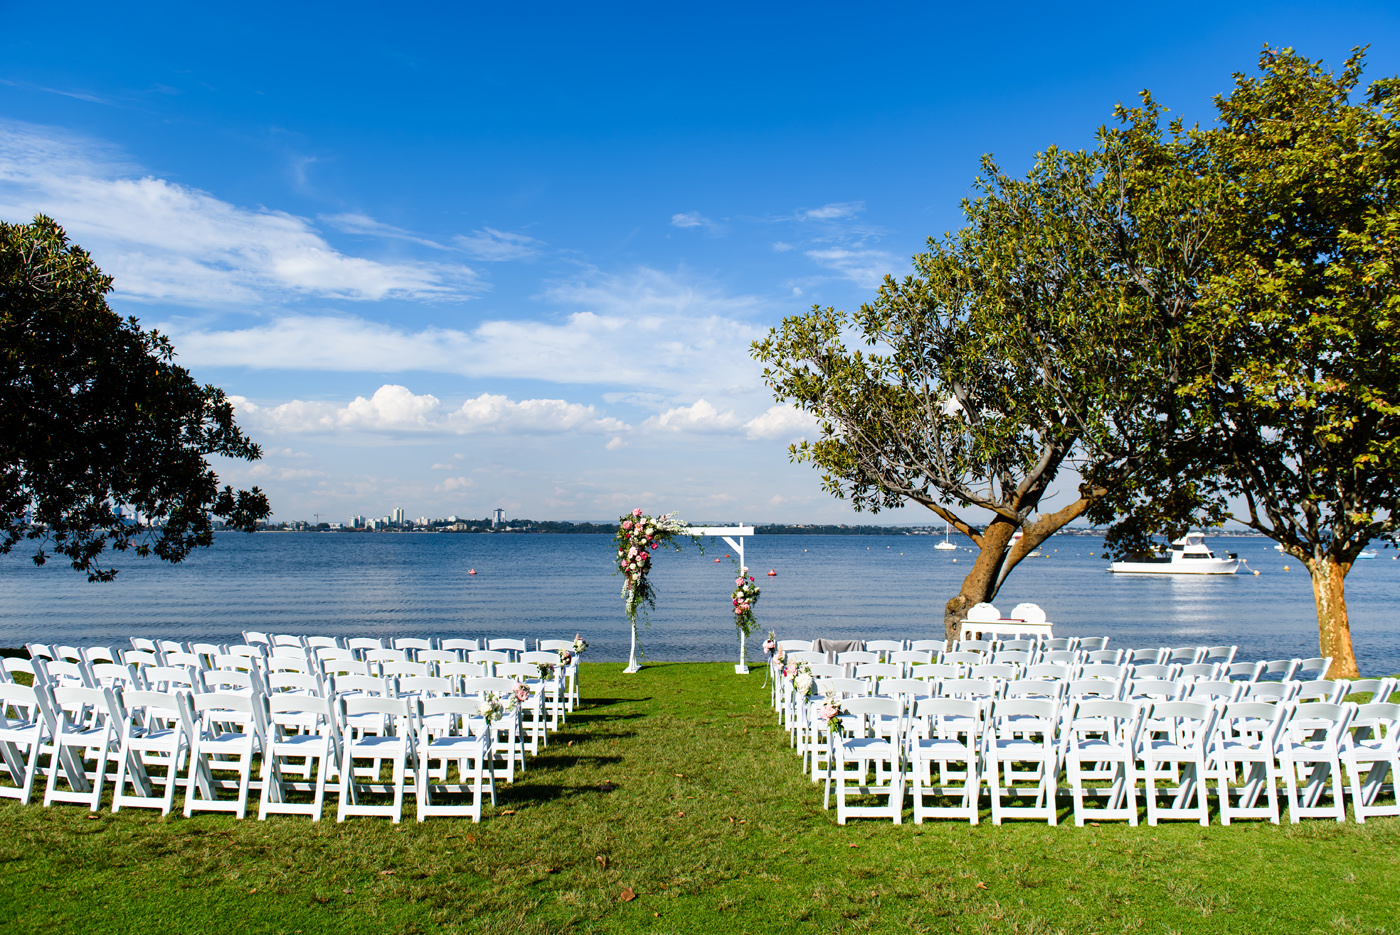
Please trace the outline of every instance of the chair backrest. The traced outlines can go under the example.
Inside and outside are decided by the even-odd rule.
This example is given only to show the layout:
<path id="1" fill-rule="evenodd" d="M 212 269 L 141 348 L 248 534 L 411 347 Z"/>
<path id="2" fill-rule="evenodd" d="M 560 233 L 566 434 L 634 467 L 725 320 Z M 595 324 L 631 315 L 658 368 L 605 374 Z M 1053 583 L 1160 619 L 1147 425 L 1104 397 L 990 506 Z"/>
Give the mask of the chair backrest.
<path id="1" fill-rule="evenodd" d="M 431 638 L 400 637 L 393 640 L 393 648 L 402 650 L 409 651 L 412 658 L 417 659 L 417 654 L 422 651 L 428 651 L 436 649 Z"/>
<path id="2" fill-rule="evenodd" d="M 118 660 L 111 647 L 103 646 L 91 646 L 84 649 L 84 659 L 88 664 L 99 663 L 112 663 Z"/>
<path id="3" fill-rule="evenodd" d="M 269 655 L 270 646 L 263 644 L 229 644 L 226 648 L 227 654 L 247 657 L 261 661 Z"/>
<path id="4" fill-rule="evenodd" d="M 933 652 L 921 650 L 902 650 L 890 654 L 889 661 L 899 665 L 929 664 L 933 663 Z"/>
<path id="5" fill-rule="evenodd" d="M 1029 602 L 1023 602 L 1015 606 L 1008 615 L 1008 619 L 1024 621 L 1030 623 L 1045 623 L 1047 618 L 1045 612 L 1039 605 Z"/>
<path id="6" fill-rule="evenodd" d="M 1018 652 L 1035 653 L 1039 648 L 1039 642 L 1031 639 L 1009 639 L 1005 640 L 999 640 L 996 645 L 995 653 L 1008 652 Z"/>
<path id="7" fill-rule="evenodd" d="M 1070 729 L 1075 732 L 1096 730 L 1093 721 L 1113 721 L 1124 727 L 1135 724 L 1140 716 L 1141 707 L 1130 702 L 1109 699 L 1093 698 L 1084 698 L 1070 702 Z"/>
<path id="8" fill-rule="evenodd" d="M 553 651 L 540 651 L 527 651 L 520 654 L 520 663 L 559 665 L 559 660 L 558 652 Z"/>
<path id="9" fill-rule="evenodd" d="M 507 678 L 489 677 L 469 677 L 462 680 L 460 691 L 464 695 L 480 696 L 486 693 L 491 693 L 502 699 L 509 697 L 515 690 L 517 684 L 515 680 Z"/>
<path id="10" fill-rule="evenodd" d="M 383 649 L 383 641 L 377 638 L 363 637 L 353 637 L 347 639 L 345 643 L 346 648 L 357 654 L 357 658 L 364 658 L 364 653 L 369 651 Z"/>
<path id="11" fill-rule="evenodd" d="M 1221 664 L 1204 662 L 1180 665 L 1177 677 L 1184 680 L 1214 680 L 1222 677 L 1224 668 Z"/>
<path id="12" fill-rule="evenodd" d="M 948 647 L 946 639 L 922 639 L 910 642 L 910 650 L 938 653 L 946 651 Z"/>
<path id="13" fill-rule="evenodd" d="M 92 679 L 96 686 L 127 690 L 141 687 L 141 682 L 134 667 L 119 663 L 103 662 L 90 664 L 89 671 Z"/>
<path id="14" fill-rule="evenodd" d="M 466 730 L 466 722 L 480 717 L 480 702 L 478 698 L 452 695 L 419 695 L 414 700 L 418 723 L 425 726 L 433 719 L 443 715 L 449 715 L 448 722 L 455 729 L 453 722 L 460 723 Z"/>
<path id="15" fill-rule="evenodd" d="M 346 675 L 334 678 L 331 683 L 329 693 L 335 695 L 360 694 L 384 697 L 391 697 L 396 693 L 392 680 L 371 676 Z"/>
<path id="16" fill-rule="evenodd" d="M 1342 700 L 1362 703 L 1386 703 L 1395 690 L 1395 680 L 1390 678 L 1364 679 L 1348 681 Z M 1367 693 L 1369 698 L 1364 700 L 1358 697 L 1352 697 Z"/>
<path id="17" fill-rule="evenodd" d="M 1097 637 L 1086 637 L 1076 638 L 1075 644 L 1072 648 L 1085 652 L 1100 652 L 1106 650 L 1110 638 L 1106 636 L 1099 636 Z"/>
<path id="18" fill-rule="evenodd" d="M 50 725 L 51 731 L 62 729 L 68 731 L 110 726 L 114 730 L 119 729 L 121 714 L 116 702 L 114 692 L 109 688 L 97 688 L 56 685 L 49 688 L 49 698 L 53 701 L 47 712 L 54 718 Z"/>
<path id="19" fill-rule="evenodd" d="M 369 662 L 372 666 L 386 662 L 400 662 L 409 661 L 406 650 L 387 648 L 367 650 L 364 655 L 365 661 Z"/>
<path id="20" fill-rule="evenodd" d="M 262 667 L 264 672 L 288 671 L 309 674 L 313 671 L 312 667 L 303 656 L 273 656 L 265 659 Z"/>
<path id="21" fill-rule="evenodd" d="M 1057 679 L 1066 680 L 1071 678 L 1073 671 L 1070 665 L 1063 663 L 1040 662 L 1025 667 L 1022 671 L 1022 677 L 1026 678 L 1047 679 Z"/>
<path id="22" fill-rule="evenodd" d="M 380 675 L 385 678 L 414 677 L 431 675 L 427 663 L 408 661 L 386 661 L 379 665 Z"/>
<path id="23" fill-rule="evenodd" d="M 1062 699 L 1067 685 L 1062 681 L 1033 679 L 1019 679 L 1005 683 L 1001 692 L 1004 698 L 1029 698 Z"/>
<path id="24" fill-rule="evenodd" d="M 1097 678 L 1079 678 L 1065 682 L 1065 698 L 1070 699 L 1079 699 L 1096 698 L 1108 700 L 1118 700 L 1123 694 L 1123 685 L 1120 681 Z"/>
<path id="25" fill-rule="evenodd" d="M 969 621 L 980 622 L 996 621 L 1002 619 L 1002 615 L 995 606 L 987 602 L 979 602 L 968 609 L 965 619 Z"/>
<path id="26" fill-rule="evenodd" d="M 994 664 L 1002 664 L 1014 666 L 1019 668 L 1029 664 L 1032 654 L 1027 651 L 998 649 L 992 652 L 989 661 Z"/>
<path id="27" fill-rule="evenodd" d="M 981 706 L 975 701 L 970 699 L 945 696 L 916 698 L 913 712 L 913 716 L 920 719 L 937 718 L 952 718 L 966 721 L 968 727 L 974 727 L 980 720 Z"/>
<path id="28" fill-rule="evenodd" d="M 1287 681 L 1291 680 L 1295 669 L 1301 660 L 1294 659 L 1264 661 L 1261 670 L 1256 677 L 1256 680 L 1268 680 Z"/>
<path id="29" fill-rule="evenodd" d="M 230 693 L 234 691 L 253 693 L 261 693 L 262 687 L 256 675 L 248 671 L 223 669 L 205 669 L 199 671 L 203 691 L 213 693 Z"/>
<path id="30" fill-rule="evenodd" d="M 92 687 L 90 675 L 85 665 L 63 659 L 46 659 L 42 657 L 33 657 L 31 661 L 34 667 L 42 676 L 34 682 L 37 686 L 42 681 L 60 684 L 66 684 L 83 687 Z"/>
<path id="31" fill-rule="evenodd" d="M 462 653 L 480 650 L 480 641 L 476 639 L 460 638 L 449 638 L 440 641 L 440 649 L 448 652 Z M 572 641 L 558 640 L 543 640 L 540 644 L 542 649 L 555 648 L 553 649 L 563 648 L 572 645 Z M 544 644 L 556 644 L 554 643 L 565 644 L 561 646 L 547 646 Z"/>
<path id="32" fill-rule="evenodd" d="M 52 658 L 56 660 L 60 660 L 78 663 L 84 662 L 85 658 L 83 652 L 75 646 L 55 645 L 52 648 Z"/>
<path id="33" fill-rule="evenodd" d="M 1400 751 L 1400 703 L 1372 702 L 1358 706 L 1353 713 L 1350 726 L 1358 729 L 1358 739 L 1366 739 L 1381 744 L 1386 748 Z"/>
<path id="34" fill-rule="evenodd" d="M 456 686 L 454 680 L 449 678 L 430 676 L 409 676 L 397 679 L 397 691 L 400 696 L 437 696 L 454 695 Z"/>
<path id="35" fill-rule="evenodd" d="M 890 653 L 904 650 L 904 641 L 900 640 L 869 640 L 865 642 L 865 650 L 883 653 Z"/>
<path id="36" fill-rule="evenodd" d="M 1207 647 L 1202 661 L 1221 664 L 1229 667 L 1233 662 L 1238 647 L 1233 645 L 1228 646 L 1222 645 L 1220 646 Z"/>
<path id="37" fill-rule="evenodd" d="M 1242 739 L 1252 743 L 1256 737 L 1261 739 L 1265 750 L 1271 750 L 1276 746 L 1278 734 L 1288 715 L 1288 706 L 1258 700 L 1228 702 L 1222 706 L 1216 721 L 1216 735 L 1218 740 L 1238 741 Z"/>
<path id="38" fill-rule="evenodd" d="M 1206 647 L 1200 646 L 1183 646 L 1169 649 L 1165 662 L 1186 664 L 1199 662 L 1204 655 Z"/>
<path id="39" fill-rule="evenodd" d="M 495 664 L 495 673 L 497 677 L 515 680 L 533 679 L 538 678 L 539 672 L 534 664 L 518 662 L 507 662 Z"/>
<path id="40" fill-rule="evenodd" d="M 809 640 L 791 639 L 786 639 L 777 641 L 777 648 L 789 653 L 794 652 L 812 652 L 813 641 Z M 568 644 L 572 645 L 571 640 Z"/>
<path id="41" fill-rule="evenodd" d="M 183 651 L 167 651 L 164 655 L 164 663 L 169 666 L 184 666 L 196 671 L 205 668 L 205 661 L 200 655 Z"/>
<path id="42" fill-rule="evenodd" d="M 995 641 L 988 639 L 958 639 L 951 648 L 951 651 L 958 652 L 972 652 L 981 654 L 985 656 L 991 652 Z"/>
<path id="43" fill-rule="evenodd" d="M 501 663 L 508 663 L 512 661 L 510 653 L 506 651 L 496 650 L 478 650 L 469 652 L 467 661 L 474 662 L 487 662 L 492 664 Z"/>
<path id="44" fill-rule="evenodd" d="M 180 690 L 193 691 L 199 683 L 196 674 L 196 670 L 181 666 L 146 666 L 139 669 L 138 673 L 147 690 L 158 692 L 172 692 Z"/>
<path id="45" fill-rule="evenodd" d="M 1357 709 L 1350 706 L 1325 702 L 1304 702 L 1293 705 L 1285 724 L 1285 731 L 1300 739 L 1306 739 L 1309 745 L 1322 744 L 1334 747 L 1348 727 L 1352 712 Z"/>
<path id="46" fill-rule="evenodd" d="M 1131 669 L 1131 676 L 1134 680 L 1141 679 L 1175 679 L 1179 668 L 1175 665 L 1157 664 L 1132 664 Z"/>
<path id="47" fill-rule="evenodd" d="M 943 697 L 950 697 L 984 699 L 989 699 L 998 696 L 1000 692 L 1000 683 L 992 680 L 984 679 L 958 678 L 960 679 L 944 679 L 939 683 L 937 695 Z"/>
<path id="48" fill-rule="evenodd" d="M 994 698 L 988 711 L 988 726 L 999 733 L 1012 732 L 1019 734 L 1039 734 L 1045 744 L 1053 744 L 1060 713 L 1060 701 L 1036 698 Z"/>
<path id="49" fill-rule="evenodd" d="M 949 651 L 942 654 L 940 662 L 945 665 L 957 665 L 968 666 L 982 663 L 986 657 L 981 653 L 965 651 Z"/>
<path id="50" fill-rule="evenodd" d="M 370 695 L 340 695 L 337 699 L 343 729 L 348 718 L 364 715 L 379 715 L 393 719 L 401 726 L 405 728 L 410 721 L 409 700 L 405 698 Z"/>
<path id="51" fill-rule="evenodd" d="M 1078 665 L 1081 661 L 1081 656 L 1078 650 L 1049 650 L 1041 653 L 1039 662 L 1049 662 L 1060 663 L 1068 665 Z"/>
<path id="52" fill-rule="evenodd" d="M 271 645 L 271 639 L 268 634 L 256 631 L 243 631 L 242 633 L 244 644 L 249 645 L 261 644 L 266 646 Z"/>
<path id="53" fill-rule="evenodd" d="M 194 717 L 204 730 L 210 730 L 212 725 L 219 724 L 219 732 L 223 733 L 227 727 L 236 724 L 241 725 L 243 733 L 262 738 L 266 733 L 266 724 L 263 716 L 264 708 L 261 698 L 248 694 L 220 693 L 198 693 L 188 697 Z"/>
<path id="54" fill-rule="evenodd" d="M 1087 664 L 1102 664 L 1121 665 L 1123 658 L 1123 650 L 1114 650 L 1104 649 L 1102 650 L 1092 650 L 1084 652 L 1084 659 Z"/>
<path id="55" fill-rule="evenodd" d="M 279 646 L 292 646 L 300 649 L 304 647 L 303 637 L 297 635 L 287 634 L 278 634 L 272 636 L 271 643 L 274 649 Z"/>
<path id="56" fill-rule="evenodd" d="M 842 665 L 853 665 L 863 663 L 875 663 L 880 661 L 880 654 L 875 652 L 860 650 L 853 650 L 844 652 L 836 653 L 835 662 Z"/>
<path id="57" fill-rule="evenodd" d="M 283 670 L 268 672 L 265 677 L 268 692 L 273 694 L 289 692 L 295 692 L 319 695 L 325 693 L 325 685 L 312 674 Z"/>
<path id="58" fill-rule="evenodd" d="M 1300 680 L 1320 680 L 1325 678 L 1332 662 L 1332 657 L 1315 657 L 1307 659 L 1299 660 L 1289 677 Z"/>
<path id="59" fill-rule="evenodd" d="M 805 662 L 812 664 L 825 664 L 829 661 L 825 652 L 804 651 L 795 651 L 787 654 L 785 658 L 785 663 L 790 664 Z"/>
<path id="60" fill-rule="evenodd" d="M 845 677 L 845 667 L 831 663 L 826 663 L 808 663 L 809 670 L 813 678 L 832 678 Z"/>
<path id="61" fill-rule="evenodd" d="M 855 697 L 867 695 L 870 691 L 870 683 L 863 679 L 842 677 L 832 677 L 816 679 L 816 693 L 820 695 L 833 694 L 839 697 Z"/>
<path id="62" fill-rule="evenodd" d="M 278 728 L 287 728 L 289 733 L 298 733 L 307 726 L 318 727 L 322 724 L 329 725 L 333 723 L 331 699 L 316 695 L 285 692 L 265 696 L 262 701 L 266 706 L 269 729 Z M 308 726 L 307 715 L 315 715 L 316 723 Z"/>
<path id="63" fill-rule="evenodd" d="M 154 653 L 158 653 L 158 648 L 156 642 L 152 639 L 141 637 L 130 637 L 129 642 L 133 650 Z"/>
<path id="64" fill-rule="evenodd" d="M 869 717 L 890 718 L 901 718 L 903 714 L 903 705 L 899 699 L 881 696 L 844 697 L 840 703 L 847 713 L 855 717 L 864 719 Z M 850 729 L 850 725 L 845 725 L 846 729 Z"/>
<path id="65" fill-rule="evenodd" d="M 444 663 L 460 661 L 455 651 L 436 649 L 418 650 L 418 662 L 434 666 L 440 665 Z M 557 653 L 548 653 L 548 655 L 553 656 L 557 663 Z"/>
<path id="66" fill-rule="evenodd" d="M 314 653 L 308 653 L 307 649 L 299 643 L 284 643 L 271 646 L 267 659 L 291 659 L 305 662 L 310 658 L 314 658 Z"/>
<path id="67" fill-rule="evenodd" d="M 1173 728 L 1173 739 L 1184 747 L 1195 743 L 1204 744 L 1208 742 L 1214 727 L 1217 709 L 1213 704 L 1191 701 L 1154 701 L 1147 708 L 1148 725 L 1155 724 L 1159 727 L 1165 722 L 1170 722 Z"/>
<path id="68" fill-rule="evenodd" d="M 1240 686 L 1227 680 L 1209 680 L 1203 679 L 1185 684 L 1185 688 L 1180 699 L 1193 701 L 1206 700 L 1230 701 L 1234 699 Z"/>
<path id="69" fill-rule="evenodd" d="M 925 680 L 909 678 L 887 678 L 880 681 L 878 685 L 878 693 L 885 696 L 910 698 L 915 697 L 926 697 L 930 695 L 933 685 Z"/>
<path id="70" fill-rule="evenodd" d="M 338 638 L 326 636 L 308 636 L 304 638 L 304 645 L 313 652 L 324 649 L 346 649 L 339 644 Z"/>
<path id="71" fill-rule="evenodd" d="M 1011 665 L 992 663 L 982 663 L 969 666 L 968 677 L 975 679 L 994 679 L 1011 680 L 1016 679 L 1019 671 L 1018 667 Z"/>
<path id="72" fill-rule="evenodd" d="M 910 677 L 923 680 L 957 678 L 962 677 L 963 668 L 959 666 L 939 663 L 932 663 L 928 664 L 916 664 L 910 667 Z"/>
<path id="73" fill-rule="evenodd" d="M 1293 698 L 1297 683 L 1265 682 L 1237 682 L 1239 694 L 1237 696 L 1238 702 L 1263 703 L 1278 703 L 1288 701 Z"/>
<path id="74" fill-rule="evenodd" d="M 856 665 L 853 674 L 854 678 L 859 678 L 875 680 L 901 677 L 903 673 L 900 666 L 890 663 L 861 663 Z"/>
<path id="75" fill-rule="evenodd" d="M 462 678 L 477 678 L 488 677 L 489 665 L 485 663 L 457 662 L 446 662 L 438 664 L 438 673 L 440 677 L 457 679 Z"/>
<path id="76" fill-rule="evenodd" d="M 1126 661 L 1130 664 L 1161 664 L 1165 662 L 1168 650 L 1160 648 L 1149 648 L 1128 650 Z"/>
<path id="77" fill-rule="evenodd" d="M 1227 667 L 1227 677 L 1233 681 L 1256 682 L 1266 666 L 1264 662 L 1234 662 Z"/>
<path id="78" fill-rule="evenodd" d="M 153 651 L 137 650 L 133 649 L 121 652 L 123 663 L 137 667 L 156 666 L 162 665 L 162 661 L 157 653 Z"/>
<path id="79" fill-rule="evenodd" d="M 1347 689 L 1345 683 L 1322 679 L 1295 682 L 1296 688 L 1293 697 L 1300 701 L 1322 701 L 1335 704 L 1340 703 Z"/>
<path id="80" fill-rule="evenodd" d="M 1153 701 L 1169 701 L 1177 698 L 1182 688 L 1181 684 L 1172 680 L 1162 679 L 1132 679 L 1125 684 L 1124 693 L 1125 698 Z"/>
<path id="81" fill-rule="evenodd" d="M 490 638 L 487 642 L 487 650 L 503 651 L 516 653 L 526 651 L 528 647 L 526 639 L 510 638 Z"/>

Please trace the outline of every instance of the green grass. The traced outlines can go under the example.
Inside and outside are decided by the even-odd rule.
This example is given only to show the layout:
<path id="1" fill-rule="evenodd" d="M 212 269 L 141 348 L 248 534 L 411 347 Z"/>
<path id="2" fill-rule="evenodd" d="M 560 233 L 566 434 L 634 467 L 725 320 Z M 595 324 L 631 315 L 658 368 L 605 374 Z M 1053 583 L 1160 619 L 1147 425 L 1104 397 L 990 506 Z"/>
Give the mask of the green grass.
<path id="1" fill-rule="evenodd" d="M 131 810 L 89 818 L 83 807 L 0 804 L 0 932 L 282 932 L 718 933 L 767 932 L 1222 932 L 1227 933 L 1400 932 L 1400 822 L 1269 824 L 1057 827 L 1025 822 L 1005 825 L 860 821 L 840 828 L 801 769 L 767 702 L 761 671 L 745 679 L 717 664 L 654 664 L 630 677 L 617 664 L 584 666 L 585 704 L 480 823 L 444 818 L 393 826 L 385 819 L 357 819 L 319 822 L 284 815 L 262 822 L 203 813 L 187 819 Z"/>

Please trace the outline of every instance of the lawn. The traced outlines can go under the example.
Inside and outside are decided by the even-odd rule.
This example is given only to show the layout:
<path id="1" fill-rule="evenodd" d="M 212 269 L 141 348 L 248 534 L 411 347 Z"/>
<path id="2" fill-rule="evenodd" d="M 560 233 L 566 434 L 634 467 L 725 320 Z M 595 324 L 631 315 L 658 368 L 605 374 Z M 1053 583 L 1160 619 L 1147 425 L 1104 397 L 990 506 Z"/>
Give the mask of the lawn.
<path id="1" fill-rule="evenodd" d="M 623 675 L 617 663 L 584 666 L 584 704 L 477 826 L 459 818 L 414 822 L 410 806 L 403 825 L 365 818 L 338 823 L 283 816 L 261 822 L 208 814 L 164 819 L 152 811 L 88 814 L 82 807 L 0 804 L 0 931 L 105 933 L 568 932 L 742 933 L 792 930 L 831 932 L 1238 932 L 1243 933 L 1400 932 L 1400 819 L 1372 819 L 1363 825 L 1310 820 L 1297 827 L 1243 822 L 1226 827 L 1008 824 L 854 822 L 842 828 L 822 807 L 821 791 L 804 777 L 768 704 L 762 671 L 740 678 L 729 664 L 652 664 L 636 675 Z"/>

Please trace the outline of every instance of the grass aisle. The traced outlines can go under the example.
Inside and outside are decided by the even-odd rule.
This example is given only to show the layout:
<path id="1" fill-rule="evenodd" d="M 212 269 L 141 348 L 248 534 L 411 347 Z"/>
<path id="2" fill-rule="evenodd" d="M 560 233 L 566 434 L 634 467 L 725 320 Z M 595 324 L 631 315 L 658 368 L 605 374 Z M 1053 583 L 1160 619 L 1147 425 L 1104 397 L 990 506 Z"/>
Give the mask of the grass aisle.
<path id="1" fill-rule="evenodd" d="M 368 818 L 320 822 L 283 816 L 266 822 L 205 814 L 167 819 L 141 810 L 89 817 L 82 808 L 0 805 L 0 930 L 7 933 L 478 932 L 901 932 L 1238 932 L 1243 933 L 1400 932 L 1400 821 L 1374 818 L 1363 826 L 1317 821 L 1277 829 L 1266 824 L 1072 827 L 1025 823 L 1006 825 L 852 823 L 842 829 L 821 806 L 820 789 L 806 781 L 769 707 L 760 671 L 746 679 L 717 664 L 655 664 L 630 677 L 617 664 L 584 666 L 585 704 L 478 826 L 456 818 L 414 822 L 410 805 L 403 826 Z"/>

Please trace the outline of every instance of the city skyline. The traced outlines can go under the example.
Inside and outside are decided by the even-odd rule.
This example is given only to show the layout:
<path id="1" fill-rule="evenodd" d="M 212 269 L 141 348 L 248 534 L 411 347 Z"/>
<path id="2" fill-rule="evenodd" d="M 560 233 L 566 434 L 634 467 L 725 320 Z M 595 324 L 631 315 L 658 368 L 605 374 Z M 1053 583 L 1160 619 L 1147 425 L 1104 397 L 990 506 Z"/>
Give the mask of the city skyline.
<path id="1" fill-rule="evenodd" d="M 924 524 L 934 517 L 920 508 L 861 515 L 823 491 L 818 471 L 790 463 L 786 445 L 813 432 L 813 421 L 775 403 L 748 348 L 771 327 L 815 304 L 851 308 L 872 298 L 883 275 L 903 276 L 927 238 L 957 229 L 983 153 L 1017 174 L 1046 146 L 1086 147 L 1117 105 L 1149 87 L 1174 116 L 1207 123 L 1235 73 L 1253 71 L 1263 45 L 1292 46 L 1336 69 L 1353 46 L 1370 44 L 1366 81 L 1400 73 L 1400 14 L 1384 4 L 1351 2 L 1313 10 L 1282 3 L 1126 8 L 1097 4 L 1067 12 L 1021 2 L 1002 9 L 994 38 L 979 12 L 906 2 L 863 11 L 836 4 L 601 12 L 556 3 L 524 10 L 428 6 L 414 18 L 345 16 L 338 6 L 208 8 L 10 5 L 0 16 L 0 220 L 52 215 L 116 282 L 111 307 L 171 336 L 181 365 L 231 394 L 240 424 L 265 450 L 260 463 L 214 461 L 222 483 L 265 488 L 277 520 L 353 515 L 377 501 L 439 516 L 495 509 L 589 522 L 637 507 L 696 520 L 723 514 L 760 522 Z M 1050 507 L 1074 492 L 1073 479 L 1062 479 Z"/>

